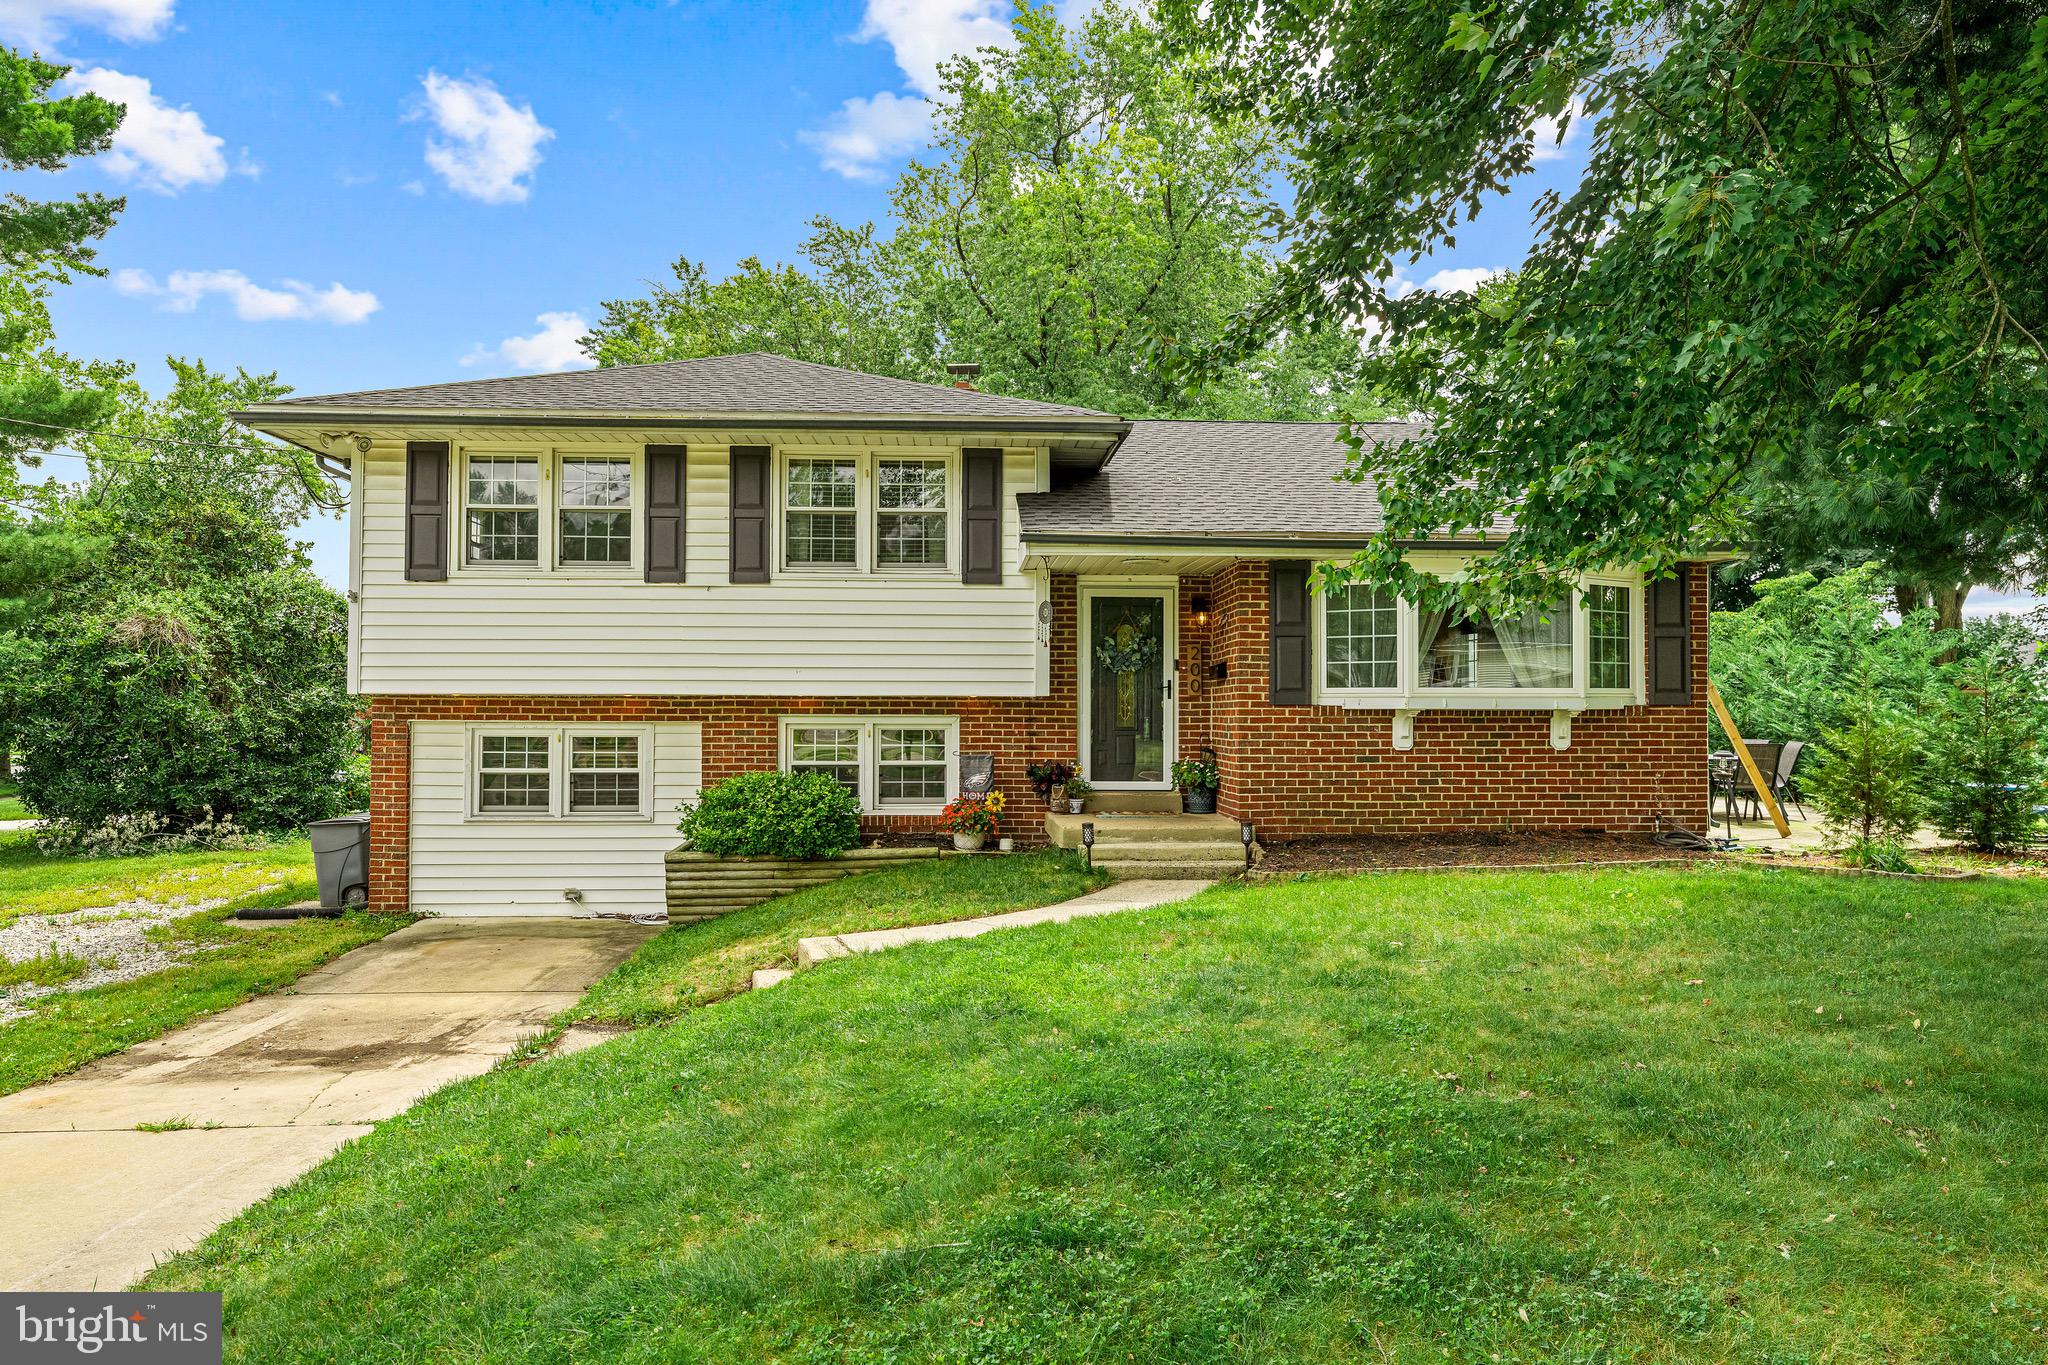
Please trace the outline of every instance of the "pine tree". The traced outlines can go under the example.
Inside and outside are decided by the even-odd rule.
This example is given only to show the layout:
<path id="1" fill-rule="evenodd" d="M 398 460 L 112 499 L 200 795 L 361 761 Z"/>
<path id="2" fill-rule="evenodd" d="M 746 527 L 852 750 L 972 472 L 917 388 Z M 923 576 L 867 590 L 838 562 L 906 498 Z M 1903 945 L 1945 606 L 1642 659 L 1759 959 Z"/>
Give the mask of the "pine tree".
<path id="1" fill-rule="evenodd" d="M 1966 661 L 1955 669 L 1955 686 L 1929 722 L 1928 806 L 1935 825 L 1945 836 L 1967 840 L 1977 851 L 1990 852 L 2022 842 L 2039 825 L 2038 809 L 2048 798 L 2048 759 L 2044 759 L 2041 730 L 2043 715 L 2039 681 L 2032 666 L 2017 660 L 1987 654 Z"/>

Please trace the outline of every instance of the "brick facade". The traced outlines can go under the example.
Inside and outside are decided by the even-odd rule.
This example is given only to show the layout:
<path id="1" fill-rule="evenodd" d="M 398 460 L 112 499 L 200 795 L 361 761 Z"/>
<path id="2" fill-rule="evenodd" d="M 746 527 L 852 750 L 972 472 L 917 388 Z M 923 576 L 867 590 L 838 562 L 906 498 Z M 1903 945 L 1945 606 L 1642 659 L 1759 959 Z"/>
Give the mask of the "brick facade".
<path id="1" fill-rule="evenodd" d="M 1182 578 L 1180 585 L 1179 751 L 1190 758 L 1211 745 L 1225 773 L 1219 808 L 1273 838 L 1325 833 L 1410 833 L 1462 829 L 1648 831 L 1659 812 L 1701 829 L 1706 821 L 1706 573 L 1693 572 L 1693 704 L 1582 713 L 1574 722 L 1570 750 L 1551 749 L 1548 712 L 1426 712 L 1417 718 L 1412 751 L 1393 749 L 1389 713 L 1324 706 L 1275 707 L 1267 701 L 1267 564 L 1244 561 L 1211 578 Z M 407 902 L 411 721 L 700 723 L 704 781 L 777 765 L 779 717 L 806 712 L 834 715 L 957 715 L 961 750 L 996 754 L 998 784 L 1009 799 L 1007 831 L 1027 842 L 1040 837 L 1043 811 L 1023 774 L 1029 760 L 1078 752 L 1077 595 L 1073 576 L 1054 576 L 1049 695 L 1036 698 L 985 698 L 381 696 L 371 699 L 372 825 L 370 892 L 373 909 L 403 909 Z M 933 817 L 871 817 L 863 825 L 870 831 L 931 828 Z M 1210 599 L 1211 621 L 1198 626 L 1191 604 L 1198 593 Z"/>

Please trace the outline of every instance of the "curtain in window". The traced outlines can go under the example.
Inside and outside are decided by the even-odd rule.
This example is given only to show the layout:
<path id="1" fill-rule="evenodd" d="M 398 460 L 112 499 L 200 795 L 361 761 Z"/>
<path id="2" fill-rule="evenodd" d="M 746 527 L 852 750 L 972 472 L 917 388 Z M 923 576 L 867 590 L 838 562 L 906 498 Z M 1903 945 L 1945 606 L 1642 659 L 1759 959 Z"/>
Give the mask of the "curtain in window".
<path id="1" fill-rule="evenodd" d="M 1532 610 L 1516 617 L 1492 619 L 1491 625 L 1514 678 L 1514 686 L 1522 688 L 1563 688 L 1571 685 L 1571 633 L 1569 609 L 1559 603 L 1544 609 Z"/>
<path id="2" fill-rule="evenodd" d="M 1447 619 L 1447 612 L 1440 610 L 1418 610 L 1417 657 L 1418 685 L 1426 686 L 1439 685 L 1438 662 L 1434 656 L 1437 638 Z"/>

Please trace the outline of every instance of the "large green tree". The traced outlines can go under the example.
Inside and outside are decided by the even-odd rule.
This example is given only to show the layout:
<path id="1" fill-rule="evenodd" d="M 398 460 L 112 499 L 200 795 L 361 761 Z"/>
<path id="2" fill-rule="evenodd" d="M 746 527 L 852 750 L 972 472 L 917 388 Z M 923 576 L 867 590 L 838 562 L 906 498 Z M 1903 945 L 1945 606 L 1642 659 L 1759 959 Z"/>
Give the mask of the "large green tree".
<path id="1" fill-rule="evenodd" d="M 1270 119 L 1297 149 L 1287 262 L 1276 290 L 1244 319 L 1240 348 L 1280 328 L 1332 317 L 1375 316 L 1386 329 L 1372 374 L 1435 421 L 1427 439 L 1374 453 L 1389 525 L 1359 570 L 1427 592 L 1397 561 L 1400 541 L 1512 515 L 1516 530 L 1465 591 L 1474 596 L 1540 598 L 1560 574 L 1621 560 L 1666 564 L 1705 542 L 1777 538 L 1785 558 L 1870 555 L 1951 619 L 1969 581 L 2002 576 L 2040 553 L 2048 527 L 2048 249 L 2048 20 L 2037 0 L 1510 0 L 1470 10 L 1422 0 L 1367 0 L 1336 6 L 1289 0 L 1167 0 L 1169 26 L 1220 65 L 1223 106 Z M 1455 244 L 1463 225 L 1532 166 L 1537 127 L 1590 119 L 1590 152 L 1578 183 L 1539 200 L 1536 241 L 1510 285 L 1473 295 L 1397 294 L 1387 286 L 1399 264 Z"/>
<path id="2" fill-rule="evenodd" d="M 70 429 L 93 427 L 115 404 L 106 367 L 82 366 L 54 352 L 44 298 L 48 287 L 77 273 L 100 274 L 92 244 L 108 230 L 126 201 L 83 191 L 70 200 L 36 201 L 12 191 L 0 197 L 0 502 L 12 501 L 20 491 L 18 461 L 63 443 Z M 0 166 L 10 171 L 55 170 L 108 148 L 125 112 L 124 107 L 86 93 L 51 99 L 49 92 L 70 70 L 0 46 Z"/>
<path id="3" fill-rule="evenodd" d="M 745 261 L 734 275 L 713 282 L 700 264 L 685 260 L 648 298 L 608 302 L 585 347 L 603 365 L 761 349 L 896 376 L 941 381 L 948 359 L 980 363 L 982 388 L 1138 415 L 1319 416 L 1357 405 L 1358 337 L 1334 321 L 1273 334 L 1190 393 L 1156 363 L 1161 349 L 1220 343 L 1230 318 L 1272 287 L 1277 266 L 1270 239 L 1281 160 L 1275 136 L 1256 115 L 1209 111 L 1201 96 L 1215 75 L 1208 57 L 1170 53 L 1150 19 L 1111 1 L 1069 27 L 1048 6 L 1019 5 L 1011 45 L 959 57 L 943 66 L 929 153 L 911 163 L 892 191 L 890 231 L 813 219 L 802 266 Z"/>

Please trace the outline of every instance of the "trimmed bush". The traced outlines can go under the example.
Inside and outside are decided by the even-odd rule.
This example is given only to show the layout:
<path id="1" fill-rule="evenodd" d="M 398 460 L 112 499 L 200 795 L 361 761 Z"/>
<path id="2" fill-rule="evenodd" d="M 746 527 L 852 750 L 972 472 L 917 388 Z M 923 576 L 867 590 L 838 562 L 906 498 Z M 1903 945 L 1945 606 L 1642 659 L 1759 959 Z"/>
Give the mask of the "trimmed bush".
<path id="1" fill-rule="evenodd" d="M 721 856 L 766 856 L 805 859 L 829 858 L 856 846 L 859 839 L 859 808 L 856 799 L 841 784 L 822 773 L 753 772 L 735 775 L 705 788 L 696 803 L 681 806 L 678 827 L 691 850 Z"/>

